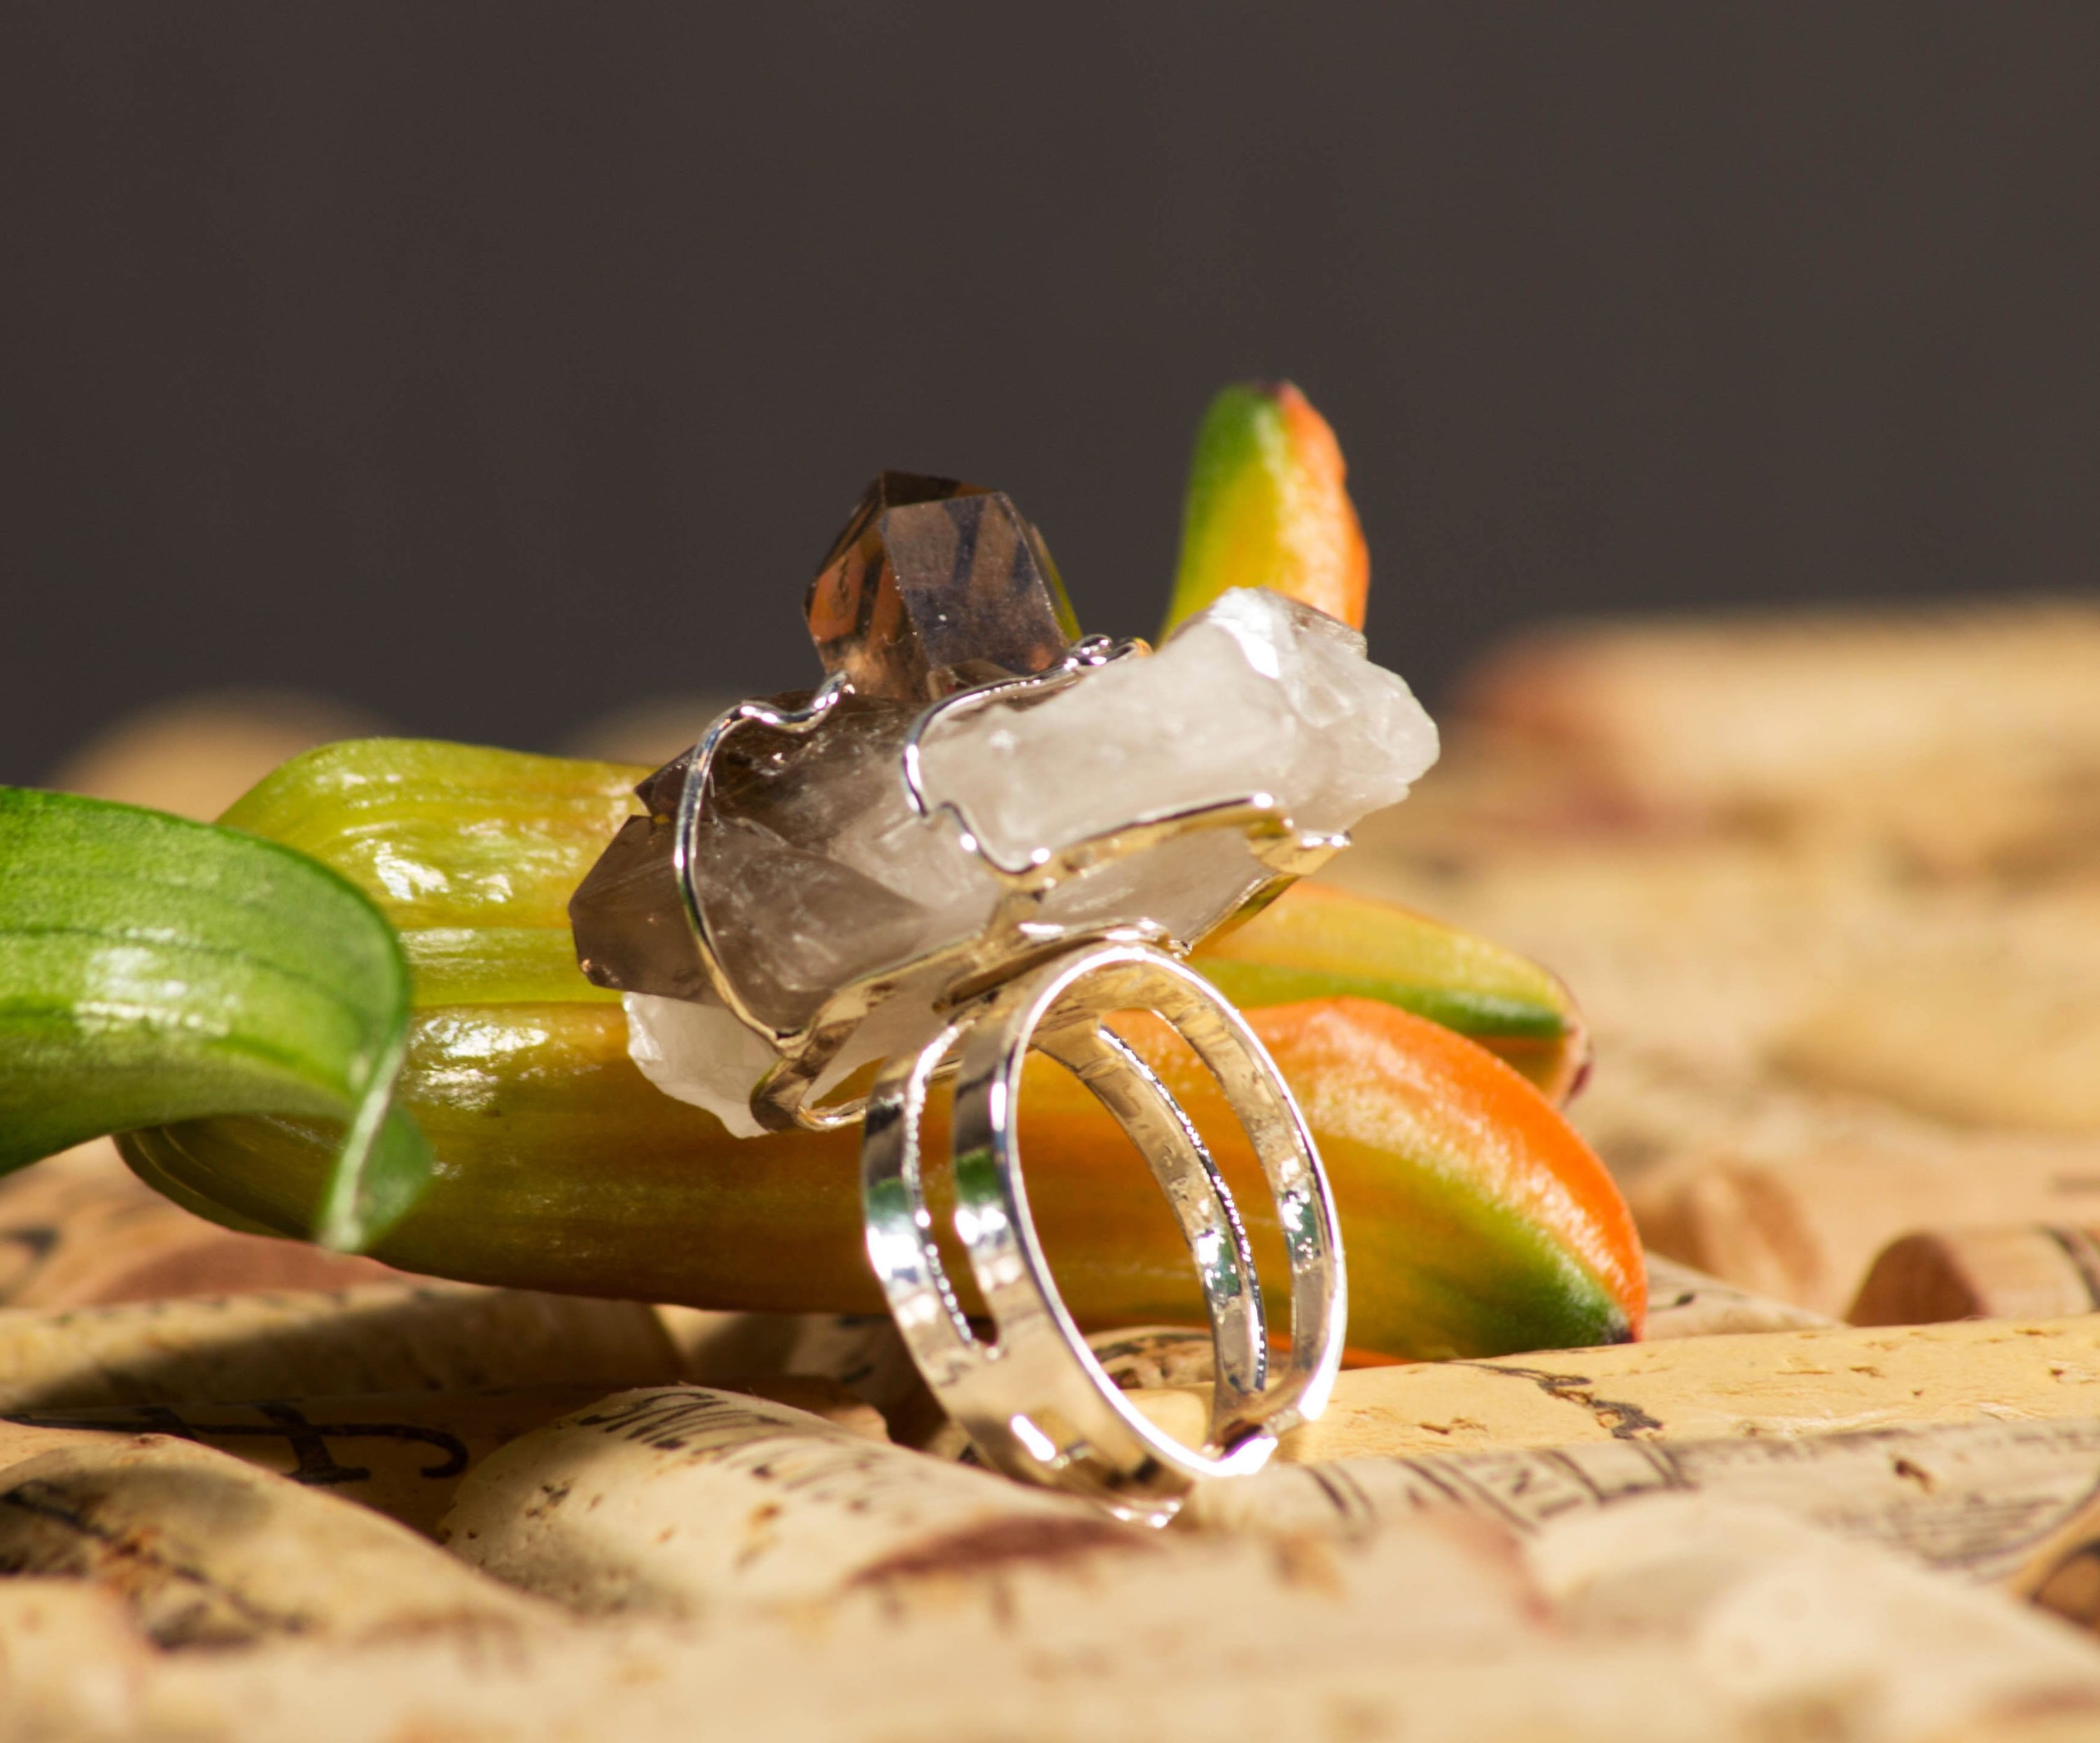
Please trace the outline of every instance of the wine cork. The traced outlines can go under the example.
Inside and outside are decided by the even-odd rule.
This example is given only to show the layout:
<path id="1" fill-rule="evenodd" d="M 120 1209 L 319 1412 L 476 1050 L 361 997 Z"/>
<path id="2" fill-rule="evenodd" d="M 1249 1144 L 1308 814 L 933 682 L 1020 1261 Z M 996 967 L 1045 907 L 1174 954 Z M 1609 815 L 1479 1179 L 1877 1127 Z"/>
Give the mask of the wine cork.
<path id="1" fill-rule="evenodd" d="M 361 1256 L 328 1252 L 309 1244 L 225 1229 L 182 1209 L 136 1179 L 108 1140 L 98 1139 L 0 1180 L 0 1307 L 56 1308 L 265 1289 L 329 1288 L 400 1277 L 390 1268 Z"/>
<path id="2" fill-rule="evenodd" d="M 1529 1538 L 1581 1514 L 1616 1515 L 1659 1498 L 1696 1494 L 1776 1511 L 1840 1535 L 1883 1547 L 1919 1565 L 1983 1584 L 2035 1579 L 2029 1568 L 2040 1546 L 2076 1525 L 2081 1547 L 2100 1533 L 2100 1521 L 2088 1522 L 2100 1484 L 2100 1417 L 2038 1422 L 1980 1422 L 1899 1427 L 1794 1439 L 1617 1440 L 1534 1449 L 1348 1459 L 1273 1467 L 1243 1482 L 1207 1485 L 1194 1495 L 1179 1522 L 1187 1529 L 1357 1538 L 1422 1514 L 1454 1511 L 1480 1515 Z"/>
<path id="3" fill-rule="evenodd" d="M 805 1411 L 717 1390 L 686 1387 L 623 1392 L 526 1436 L 492 1456 L 464 1482 L 439 1534 L 459 1556 L 508 1582 L 587 1613 L 636 1612 L 685 1617 L 715 1607 L 814 1599 L 861 1584 L 1109 1549 L 1144 1551 L 1152 1539 L 1078 1501 L 868 1440 Z"/>
<path id="4" fill-rule="evenodd" d="M 2088 1230 L 2062 1226 L 2027 1225 L 2018 1227 L 1934 1229 L 1904 1236 L 1884 1248 L 1873 1261 L 1846 1317 L 1851 1324 L 1864 1326 L 1925 1324 L 1969 1318 L 2021 1318 L 2060 1317 L 2100 1310 L 2100 1240 Z"/>
<path id="5" fill-rule="evenodd" d="M 455 1286 L 386 1283 L 332 1291 L 267 1293 L 48 1312 L 0 1310 L 0 1410 L 15 1410 L 421 1391 L 461 1391 L 570 1383 L 608 1387 L 670 1378 L 680 1371 L 677 1355 L 646 1305 Z"/>
<path id="6" fill-rule="evenodd" d="M 327 1489 L 432 1537 L 465 1472 L 496 1449 L 568 1412 L 587 1406 L 602 1388 L 571 1386 L 484 1393 L 431 1392 L 243 1403 L 157 1405 L 11 1413 L 0 1421 L 8 1427 L 121 1441 L 157 1434 L 210 1448 L 308 1486 Z M 0 1450 L 6 1447 L 5 1427 L 0 1427 Z"/>
<path id="7" fill-rule="evenodd" d="M 1684 1156 L 1631 1185 L 1627 1196 L 1649 1247 L 1748 1290 L 1836 1317 L 1846 1313 L 1875 1257 L 1891 1242 L 1924 1228 L 2001 1227 L 2025 1223 L 2075 1228 L 2100 1222 L 2100 1142 L 2018 1134 L 1935 1133 L 1920 1126 L 1895 1126 L 1886 1140 L 1866 1134 L 1760 1149 L 1722 1147 Z"/>
<path id="8" fill-rule="evenodd" d="M 1709 1337 L 1491 1360 L 1345 1370 L 1323 1416 L 1284 1437 L 1277 1457 L 1289 1463 L 1317 1463 L 1346 1458 L 1749 1435 L 1789 1438 L 1904 1424 L 1997 1419 L 2058 1420 L 2100 1414 L 2100 1316 L 2038 1322 L 1993 1321 L 1902 1328 L 1833 1328 Z M 1132 1394 L 1138 1406 L 1169 1433 L 1200 1432 L 1207 1399 L 1194 1388 Z"/>
<path id="9" fill-rule="evenodd" d="M 423 1628 L 523 1629 L 542 1620 L 529 1600 L 483 1578 L 400 1525 L 358 1506 L 201 1446 L 157 1435 L 114 1439 L 7 1427 L 0 1454 L 0 1565 L 15 1572 L 82 1578 L 121 1595 L 151 1637 L 164 1644 L 230 1644 L 285 1636 L 357 1640 Z"/>
<path id="10" fill-rule="evenodd" d="M 1645 1257 L 1648 1287 L 1648 1308 L 1643 1338 L 1648 1342 L 1688 1337 L 1802 1329 L 1833 1323 L 1830 1319 L 1811 1310 L 1750 1293 L 1678 1261 L 1650 1251 Z"/>
<path id="11" fill-rule="evenodd" d="M 603 1386 L 565 1386 L 479 1392 L 437 1392 L 194 1405 L 154 1405 L 11 1413 L 0 1418 L 0 1452 L 7 1449 L 10 1429 L 122 1439 L 157 1433 L 201 1445 L 358 1503 L 433 1538 L 466 1474 L 499 1448 L 567 1414 L 584 1410 L 603 1396 Z M 887 1438 L 880 1415 L 833 1382 L 798 1375 L 748 1381 L 732 1388 L 816 1414 L 849 1433 L 879 1441 Z"/>
<path id="12" fill-rule="evenodd" d="M 1754 1295 L 1679 1263 L 1650 1253 L 1645 1258 L 1650 1294 L 1644 1340 L 1807 1328 L 1834 1322 L 1807 1309 Z M 1215 1347 L 1207 1329 L 1158 1325 L 1089 1335 L 1088 1345 L 1110 1379 L 1125 1391 L 1210 1385 L 1215 1375 Z"/>

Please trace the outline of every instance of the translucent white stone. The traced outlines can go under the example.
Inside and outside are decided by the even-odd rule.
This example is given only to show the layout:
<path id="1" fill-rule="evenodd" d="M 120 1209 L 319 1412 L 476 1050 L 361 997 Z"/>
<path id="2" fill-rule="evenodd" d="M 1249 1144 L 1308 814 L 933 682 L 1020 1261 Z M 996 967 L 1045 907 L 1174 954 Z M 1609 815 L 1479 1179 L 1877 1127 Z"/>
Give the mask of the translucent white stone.
<path id="1" fill-rule="evenodd" d="M 629 1032 L 629 1054 L 643 1074 L 660 1091 L 713 1114 L 733 1136 L 756 1136 L 763 1132 L 749 1108 L 752 1089 L 777 1059 L 770 1044 L 754 1033 L 723 1005 L 631 992 L 622 996 Z M 896 996 L 874 1009 L 813 1085 L 812 1097 L 818 1101 L 864 1063 L 920 1048 L 942 1026 L 933 1008 L 934 988 L 907 984 Z"/>
<path id="2" fill-rule="evenodd" d="M 1437 731 L 1402 678 L 1368 661 L 1363 638 L 1337 620 L 1266 589 L 1233 589 L 1188 622 L 1150 658 L 1118 662 L 1035 706 L 992 705 L 941 726 L 926 737 L 921 766 L 929 800 L 959 801 L 995 858 L 1022 864 L 1035 848 L 1061 846 L 1135 819 L 1265 792 L 1304 829 L 1334 833 L 1401 797 L 1437 757 Z"/>
<path id="3" fill-rule="evenodd" d="M 993 704 L 942 717 L 922 739 L 922 780 L 933 817 L 912 811 L 902 781 L 900 754 L 911 710 L 859 698 L 802 741 L 747 729 L 730 742 L 745 747 L 717 789 L 714 814 L 695 843 L 695 884 L 723 960 L 758 1015 L 784 1032 L 803 1026 L 839 987 L 978 934 L 990 918 L 1003 887 L 938 808 L 955 805 L 992 857 L 1012 867 L 1139 820 L 1263 795 L 1302 829 L 1333 834 L 1400 798 L 1436 758 L 1436 730 L 1401 677 L 1369 662 L 1362 637 L 1332 619 L 1265 589 L 1229 592 L 1152 654 L 1104 666 L 1043 700 Z M 1150 920 L 1188 945 L 1229 916 L 1267 876 L 1238 830 L 1220 828 L 1102 863 L 1049 896 L 1039 918 L 1075 930 Z M 747 1106 L 751 1087 L 774 1059 L 771 1047 L 719 1007 L 629 994 L 630 1053 L 664 1092 L 709 1110 L 739 1135 L 757 1132 Z M 931 1029 L 922 995 L 913 1010 L 879 1008 L 825 1080 Z"/>
<path id="4" fill-rule="evenodd" d="M 734 1136 L 756 1136 L 764 1130 L 750 1114 L 751 1088 L 776 1060 L 773 1047 L 725 1007 L 647 994 L 627 993 L 622 999 L 628 1022 L 629 1055 L 645 1077 L 664 1093 L 712 1114 Z"/>

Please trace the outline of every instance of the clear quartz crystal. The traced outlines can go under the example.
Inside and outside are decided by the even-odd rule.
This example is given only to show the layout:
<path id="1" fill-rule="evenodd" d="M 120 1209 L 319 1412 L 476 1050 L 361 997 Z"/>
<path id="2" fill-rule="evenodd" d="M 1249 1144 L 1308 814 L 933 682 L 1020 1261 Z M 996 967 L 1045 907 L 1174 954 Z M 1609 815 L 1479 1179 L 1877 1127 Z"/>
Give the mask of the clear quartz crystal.
<path id="1" fill-rule="evenodd" d="M 1010 867 L 1146 818 L 1263 794 L 1303 830 L 1335 833 L 1403 796 L 1437 755 L 1436 730 L 1402 679 L 1368 661 L 1362 637 L 1330 617 L 1264 589 L 1229 592 L 1154 653 L 1093 670 L 1044 700 L 991 704 L 941 719 L 923 739 L 921 776 L 933 816 L 912 810 L 900 776 L 902 745 L 915 713 L 907 704 L 851 696 L 814 733 L 798 738 L 747 726 L 726 741 L 708 817 L 695 843 L 695 882 L 723 964 L 758 1017 L 783 1032 L 805 1026 L 841 986 L 977 935 L 991 919 L 1002 886 L 938 808 L 955 805 L 992 857 Z M 1077 930 L 1149 921 L 1188 945 L 1229 916 L 1266 877 L 1238 829 L 1220 827 L 1101 864 L 1051 894 L 1038 918 Z M 626 997 L 633 1057 L 657 1086 L 749 1133 L 748 1093 L 773 1056 L 770 1045 L 720 1008 L 633 993 Z M 927 1026 L 920 1014 L 876 1011 L 862 1027 L 885 1047 Z M 832 1081 L 871 1052 L 857 1045 L 825 1075 Z"/>
<path id="2" fill-rule="evenodd" d="M 776 1060 L 773 1046 L 722 1005 L 630 991 L 622 998 L 628 1023 L 629 1056 L 646 1079 L 665 1093 L 713 1114 L 733 1136 L 758 1136 L 764 1130 L 750 1112 L 751 1089 Z"/>
<path id="3" fill-rule="evenodd" d="M 1267 589 L 1233 589 L 1184 625 L 1149 659 L 1117 662 L 1035 707 L 990 706 L 937 728 L 924 745 L 924 784 L 933 802 L 957 801 L 995 859 L 1022 864 L 1035 846 L 1065 845 L 1136 819 L 1265 792 L 1304 830 L 1340 832 L 1368 812 L 1397 801 L 1437 757 L 1436 730 L 1401 677 L 1368 661 L 1363 637 L 1334 619 Z"/>

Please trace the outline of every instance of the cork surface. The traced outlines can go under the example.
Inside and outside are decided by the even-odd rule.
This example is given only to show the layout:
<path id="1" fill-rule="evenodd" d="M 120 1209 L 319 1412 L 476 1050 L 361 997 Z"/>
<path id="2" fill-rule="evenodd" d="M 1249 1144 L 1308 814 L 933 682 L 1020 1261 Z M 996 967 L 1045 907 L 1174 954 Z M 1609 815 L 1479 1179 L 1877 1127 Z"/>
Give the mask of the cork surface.
<path id="1" fill-rule="evenodd" d="M 1299 1463 L 1365 1454 L 1577 1444 L 1623 1438 L 1811 1435 L 1912 1423 L 2062 1419 L 2100 1414 L 2100 1317 L 2039 1322 L 1982 1322 L 1904 1328 L 1835 1328 L 1721 1336 L 1493 1361 L 1362 1370 L 1342 1375 L 1326 1414 L 1286 1439 L 1279 1456 Z"/>

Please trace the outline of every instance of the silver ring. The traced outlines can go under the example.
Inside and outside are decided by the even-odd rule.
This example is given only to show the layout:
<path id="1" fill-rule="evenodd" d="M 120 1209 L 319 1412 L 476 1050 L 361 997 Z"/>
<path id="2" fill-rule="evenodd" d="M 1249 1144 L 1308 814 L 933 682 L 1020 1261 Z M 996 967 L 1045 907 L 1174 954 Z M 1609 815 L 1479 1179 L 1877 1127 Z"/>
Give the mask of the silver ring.
<path id="1" fill-rule="evenodd" d="M 1280 1435 L 1323 1409 L 1340 1363 L 1347 1296 L 1339 1226 L 1321 1162 L 1294 1099 L 1262 1044 L 1223 995 L 1178 960 L 1141 942 L 1081 945 L 964 1006 L 919 1052 L 889 1061 L 868 1099 L 862 1158 L 868 1253 L 906 1342 L 931 1389 L 988 1463 L 1008 1474 L 1091 1496 L 1123 1517 L 1163 1524 L 1198 1481 L 1252 1473 L 1268 1460 Z M 1023 1064 L 1033 1048 L 1070 1068 L 1131 1134 L 1167 1195 L 1193 1254 L 1218 1350 L 1217 1374 L 1204 1446 L 1191 1450 L 1158 1430 L 1132 1405 L 1096 1361 L 1059 1295 L 1030 1218 L 1014 1132 Z M 1291 1340 L 1281 1374 L 1268 1374 L 1268 1335 L 1251 1252 L 1231 1194 L 1185 1110 L 1104 1018 L 1134 1008 L 1155 1012 L 1185 1039 L 1214 1076 L 1250 1139 L 1273 1198 L 1290 1270 Z M 930 1082 L 960 1052 L 952 1127 L 956 1233 L 996 1333 L 990 1345 L 973 1331 L 938 1254 L 923 1179 L 920 1132 Z"/>
<path id="2" fill-rule="evenodd" d="M 861 1118 L 867 1250 L 908 1345 L 936 1394 L 996 1467 L 1099 1499 L 1126 1516 L 1162 1521 L 1198 1481 L 1258 1469 L 1286 1430 L 1325 1406 L 1339 1365 L 1346 1308 L 1339 1228 L 1316 1149 L 1275 1065 L 1231 1004 L 1181 960 L 1206 933 L 1253 911 L 1348 844 L 1345 833 L 1300 826 L 1286 798 L 1326 806 L 1309 774 L 1238 748 L 1207 777 L 1147 761 L 1121 808 L 1049 779 L 1074 732 L 1112 733 L 1140 693 L 1173 711 L 1190 701 L 1173 654 L 1149 677 L 1144 644 L 1077 636 L 1043 541 L 1004 496 L 951 481 L 885 473 L 869 488 L 812 585 L 805 608 L 827 677 L 817 689 L 738 704 L 635 789 L 644 810 L 624 820 L 569 902 L 580 965 L 592 981 L 624 995 L 633 1056 L 653 1082 L 744 1132 L 833 1130 Z M 1030 1216 L 1013 1119 L 1030 1050 L 1061 1062 L 1120 1123 L 1167 1194 L 1195 1264 L 1218 1357 L 1205 1444 L 1191 1450 L 1154 1429 L 1106 1379 L 1059 1296 Z M 1159 1014 L 1204 1062 L 1250 1139 L 1273 1196 L 1291 1273 L 1290 1352 L 1275 1374 L 1252 1251 L 1230 1191 L 1185 1110 L 1106 1019 L 1132 1009 Z M 1283 665 L 1325 686 L 1363 647 L 1308 607 L 1239 594 L 1217 622 L 1277 691 L 1276 705 L 1302 715 Z M 980 1342 L 942 1266 L 921 1174 L 921 1122 L 933 1079 L 955 1074 L 955 1229 L 996 1336 Z M 1061 713 L 1008 782 L 1045 777 L 1049 803 L 1009 805 L 985 792 L 964 765 L 986 752 L 988 705 L 1025 714 L 1089 682 L 1106 686 L 1093 726 Z M 854 1098 L 858 1066 L 892 1054 L 867 1099 Z M 763 899 L 776 885 L 807 894 L 790 911 Z"/>

